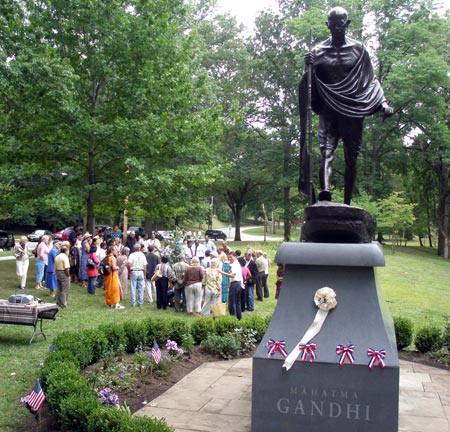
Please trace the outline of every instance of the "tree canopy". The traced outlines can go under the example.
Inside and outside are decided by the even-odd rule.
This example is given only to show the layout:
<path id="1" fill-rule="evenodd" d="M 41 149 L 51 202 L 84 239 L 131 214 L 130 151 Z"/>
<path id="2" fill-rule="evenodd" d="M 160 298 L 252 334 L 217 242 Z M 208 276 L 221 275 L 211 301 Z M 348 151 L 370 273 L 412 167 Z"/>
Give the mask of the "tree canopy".
<path id="1" fill-rule="evenodd" d="M 329 3 L 322 0 L 279 0 L 279 12 L 264 11 L 257 17 L 255 33 L 249 36 L 231 15 L 218 13 L 214 0 L 137 0 L 104 2 L 100 0 L 5 0 L 0 7 L 0 188 L 2 195 L 0 222 L 38 223 L 45 220 L 57 227 L 84 216 L 90 230 L 96 218 L 118 218 L 127 205 L 129 212 L 164 224 L 185 219 L 205 222 L 210 214 L 210 196 L 221 210 L 226 205 L 236 225 L 236 240 L 240 240 L 240 219 L 261 212 L 263 207 L 283 216 L 285 239 L 290 239 L 290 219 L 301 217 L 306 202 L 297 193 L 299 141 L 297 90 L 311 29 L 315 44 L 329 36 L 325 23 Z M 396 114 L 387 121 L 375 116 L 366 119 L 354 200 L 372 208 L 399 195 L 415 209 L 412 228 L 419 236 L 437 234 L 439 254 L 448 257 L 450 188 L 449 85 L 449 15 L 436 10 L 433 1 L 396 0 L 343 1 L 352 21 L 349 30 L 352 36 L 364 42 L 370 51 L 376 73 Z M 334 162 L 336 197 L 342 188 L 343 155 L 340 148 Z M 315 144 L 313 158 L 317 168 L 319 153 Z"/>

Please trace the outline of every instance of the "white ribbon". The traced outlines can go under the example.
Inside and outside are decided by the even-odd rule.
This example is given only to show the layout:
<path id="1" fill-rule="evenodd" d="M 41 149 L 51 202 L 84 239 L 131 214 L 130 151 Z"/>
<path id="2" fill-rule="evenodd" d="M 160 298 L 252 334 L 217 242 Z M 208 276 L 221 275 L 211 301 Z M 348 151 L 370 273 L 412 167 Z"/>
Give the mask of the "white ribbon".
<path id="1" fill-rule="evenodd" d="M 335 308 L 337 303 L 336 298 L 336 294 L 332 288 L 324 287 L 317 290 L 314 297 L 314 302 L 319 309 L 312 323 L 307 330 L 304 335 L 287 357 L 282 367 L 286 368 L 286 371 L 290 369 L 300 354 L 301 352 L 298 346 L 306 344 L 311 341 L 311 339 L 319 333 L 327 317 L 329 311 Z"/>

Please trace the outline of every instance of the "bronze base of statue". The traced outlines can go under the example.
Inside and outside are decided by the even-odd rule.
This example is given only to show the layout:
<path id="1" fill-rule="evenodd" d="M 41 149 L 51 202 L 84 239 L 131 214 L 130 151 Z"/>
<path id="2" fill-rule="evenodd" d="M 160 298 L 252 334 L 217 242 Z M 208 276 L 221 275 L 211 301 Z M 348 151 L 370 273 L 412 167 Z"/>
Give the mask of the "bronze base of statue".
<path id="1" fill-rule="evenodd" d="M 343 204 L 326 201 L 320 201 L 314 205 L 308 206 L 305 210 L 305 221 L 302 227 L 301 237 L 301 241 L 307 242 L 326 243 L 369 243 L 373 241 L 376 230 L 376 224 L 375 217 L 364 209 Z"/>

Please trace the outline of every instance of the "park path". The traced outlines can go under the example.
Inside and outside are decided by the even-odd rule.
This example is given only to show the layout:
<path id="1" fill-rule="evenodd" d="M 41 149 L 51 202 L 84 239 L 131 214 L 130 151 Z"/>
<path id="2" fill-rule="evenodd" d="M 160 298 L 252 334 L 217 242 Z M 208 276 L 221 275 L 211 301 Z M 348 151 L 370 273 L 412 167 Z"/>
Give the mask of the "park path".
<path id="1" fill-rule="evenodd" d="M 142 415 L 163 418 L 178 432 L 251 432 L 252 366 L 252 358 L 238 360 L 205 363 L 192 372 L 159 397 L 145 405 L 136 415 Z M 400 360 L 399 432 L 450 432 L 450 371 L 406 361 Z"/>

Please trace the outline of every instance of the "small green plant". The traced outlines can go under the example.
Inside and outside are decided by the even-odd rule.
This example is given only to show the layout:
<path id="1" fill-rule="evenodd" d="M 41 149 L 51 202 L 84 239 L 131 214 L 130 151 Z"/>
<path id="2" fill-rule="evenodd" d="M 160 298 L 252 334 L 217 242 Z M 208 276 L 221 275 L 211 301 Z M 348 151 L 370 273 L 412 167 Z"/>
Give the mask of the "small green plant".
<path id="1" fill-rule="evenodd" d="M 246 317 L 239 322 L 240 326 L 245 329 L 252 329 L 256 332 L 255 335 L 257 342 L 260 342 L 266 332 L 271 319 L 271 317 L 263 317 L 255 315 L 250 316 Z"/>
<path id="2" fill-rule="evenodd" d="M 104 365 L 104 369 L 108 368 L 110 366 L 115 364 L 119 361 L 120 361 L 123 356 L 126 352 L 125 347 L 125 345 L 119 345 L 115 347 L 109 346 L 104 350 L 102 354 L 101 359 L 102 360 Z"/>
<path id="3" fill-rule="evenodd" d="M 406 318 L 397 316 L 398 317 L 394 317 L 394 323 L 396 339 L 397 347 L 400 350 L 407 347 L 412 343 L 413 339 L 413 325 L 412 321 Z"/>
<path id="4" fill-rule="evenodd" d="M 446 322 L 444 325 L 444 329 L 442 335 L 442 345 L 445 350 L 450 351 L 450 317 L 447 316 L 446 321 Z"/>
<path id="5" fill-rule="evenodd" d="M 141 344 L 136 349 L 133 358 L 133 362 L 136 366 L 137 371 L 141 374 L 152 373 L 156 366 L 155 362 L 151 355 L 151 351 L 145 351 Z"/>
<path id="6" fill-rule="evenodd" d="M 441 331 L 437 326 L 427 325 L 429 326 L 422 327 L 418 330 L 415 339 L 415 345 L 418 350 L 422 353 L 432 352 L 437 351 L 442 347 L 442 338 Z"/>
<path id="7" fill-rule="evenodd" d="M 157 364 L 155 365 L 154 372 L 153 370 L 154 375 L 161 377 L 166 376 L 170 373 L 172 361 L 170 357 L 171 356 L 164 356 L 162 360 Z"/>
<path id="8" fill-rule="evenodd" d="M 240 342 L 235 334 L 231 333 L 226 334 L 221 336 L 214 334 L 211 335 L 201 342 L 201 346 L 205 351 L 209 353 L 218 355 L 226 359 L 231 359 L 236 356 L 237 356 L 241 348 Z"/>
<path id="9" fill-rule="evenodd" d="M 256 336 L 257 332 L 252 329 L 243 329 L 242 327 L 235 329 L 235 333 L 236 337 L 239 342 L 240 346 L 240 354 L 245 354 L 253 350 L 256 346 L 257 341 Z"/>
<path id="10" fill-rule="evenodd" d="M 189 333 L 184 333 L 186 334 L 183 334 L 181 343 L 183 348 L 185 352 L 189 355 L 193 352 L 195 343 L 193 336 Z"/>

